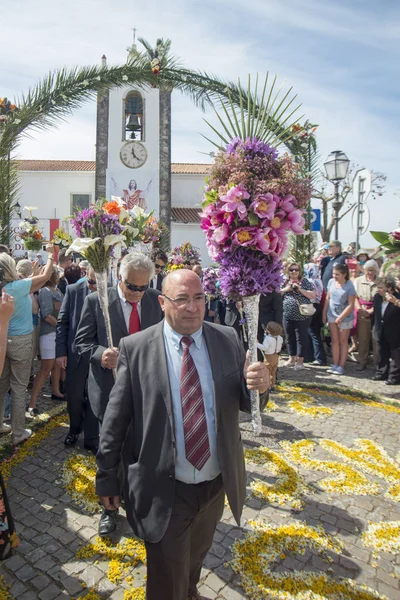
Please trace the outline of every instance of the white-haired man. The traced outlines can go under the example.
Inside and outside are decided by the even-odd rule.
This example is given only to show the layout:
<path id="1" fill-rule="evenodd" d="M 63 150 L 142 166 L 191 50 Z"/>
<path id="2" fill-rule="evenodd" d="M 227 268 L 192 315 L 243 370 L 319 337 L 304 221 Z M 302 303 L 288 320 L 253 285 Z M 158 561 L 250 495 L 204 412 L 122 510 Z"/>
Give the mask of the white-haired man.
<path id="1" fill-rule="evenodd" d="M 111 327 L 114 347 L 108 348 L 104 318 L 99 302 L 97 293 L 90 294 L 86 298 L 76 337 L 76 346 L 80 355 L 90 355 L 90 366 L 88 382 L 88 392 L 90 405 L 101 426 L 114 381 L 112 370 L 117 367 L 118 353 L 118 344 L 122 338 L 143 330 L 161 321 L 163 315 L 158 299 L 160 292 L 149 288 L 149 281 L 154 275 L 154 266 L 149 257 L 139 253 L 132 253 L 127 255 L 122 259 L 120 267 L 119 282 L 115 287 L 110 288 L 108 292 Z M 116 528 L 116 512 L 104 510 L 99 525 L 99 535 L 107 535 Z"/>

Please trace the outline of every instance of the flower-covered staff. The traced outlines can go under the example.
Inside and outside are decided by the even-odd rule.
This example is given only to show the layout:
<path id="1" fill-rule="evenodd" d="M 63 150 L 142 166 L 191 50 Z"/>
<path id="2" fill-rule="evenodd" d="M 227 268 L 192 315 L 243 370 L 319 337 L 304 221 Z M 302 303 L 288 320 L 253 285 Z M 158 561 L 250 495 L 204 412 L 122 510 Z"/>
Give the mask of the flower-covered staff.
<path id="1" fill-rule="evenodd" d="M 38 224 L 40 220 L 32 214 L 34 210 L 37 210 L 37 207 L 31 206 L 26 206 L 22 209 L 29 212 L 29 216 L 19 223 L 19 226 L 17 232 L 21 238 L 25 249 L 31 251 L 38 251 L 42 249 L 43 245 L 43 236 L 40 228 Z"/>
<path id="2" fill-rule="evenodd" d="M 167 272 L 183 268 L 190 268 L 195 265 L 200 263 L 200 253 L 198 248 L 194 246 L 188 241 L 174 248 L 170 251 L 168 255 L 168 259 Z"/>
<path id="3" fill-rule="evenodd" d="M 72 243 L 72 238 L 66 230 L 62 227 L 56 229 L 53 234 L 53 238 L 51 241 L 52 244 L 56 246 L 60 246 L 62 248 L 68 248 Z"/>
<path id="4" fill-rule="evenodd" d="M 85 258 L 92 266 L 96 274 L 97 288 L 99 301 L 104 317 L 106 331 L 109 348 L 113 348 L 112 334 L 108 306 L 107 284 L 108 278 L 107 269 L 112 249 L 115 245 L 123 242 L 122 234 L 124 229 L 120 222 L 120 215 L 106 211 L 107 205 L 100 201 L 86 209 L 76 213 L 72 219 L 72 224 L 78 237 L 68 249 L 67 254 L 77 252 Z"/>
<path id="5" fill-rule="evenodd" d="M 257 360 L 257 336 L 259 295 L 278 289 L 281 282 L 281 258 L 286 248 L 289 233 L 304 234 L 304 221 L 303 212 L 310 198 L 309 181 L 301 179 L 298 167 L 289 155 L 279 156 L 275 148 L 255 137 L 236 137 L 229 142 L 224 151 L 220 150 L 216 155 L 206 187 L 201 218 L 201 227 L 206 233 L 208 250 L 213 259 L 219 264 L 219 277 L 222 294 L 234 300 L 242 300 L 248 326 L 249 347 L 253 361 Z M 253 394 L 253 427 L 259 433 L 261 425 L 257 394 Z"/>

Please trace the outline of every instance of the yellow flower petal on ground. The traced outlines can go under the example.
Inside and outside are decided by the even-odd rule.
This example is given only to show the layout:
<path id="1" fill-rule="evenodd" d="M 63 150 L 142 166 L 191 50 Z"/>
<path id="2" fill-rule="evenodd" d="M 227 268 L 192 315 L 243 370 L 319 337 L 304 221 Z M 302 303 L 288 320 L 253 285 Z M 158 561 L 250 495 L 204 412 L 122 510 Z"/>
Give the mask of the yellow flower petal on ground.
<path id="1" fill-rule="evenodd" d="M 245 449 L 245 457 L 247 461 L 264 466 L 276 476 L 277 480 L 275 484 L 270 484 L 261 480 L 252 481 L 250 486 L 255 496 L 269 502 L 275 502 L 281 505 L 291 502 L 295 505 L 296 510 L 300 510 L 303 504 L 303 500 L 306 490 L 306 485 L 303 478 L 297 473 L 296 469 L 289 465 L 283 457 L 265 447 L 261 447 L 254 449 Z"/>
<path id="2" fill-rule="evenodd" d="M 284 449 L 287 457 L 296 464 L 302 465 L 305 469 L 315 471 L 324 471 L 329 473 L 336 474 L 336 478 L 328 478 L 318 481 L 321 487 L 329 492 L 334 492 L 339 494 L 360 495 L 376 495 L 380 492 L 377 484 L 368 480 L 364 475 L 348 464 L 344 464 L 334 461 L 311 459 L 310 456 L 316 448 L 317 444 L 310 440 L 302 440 L 294 443 L 286 442 L 282 442 L 281 445 Z"/>
<path id="3" fill-rule="evenodd" d="M 62 476 L 66 490 L 77 504 L 85 508 L 88 512 L 92 513 L 99 512 L 100 508 L 98 501 L 98 497 L 95 490 L 95 479 L 97 467 L 95 457 L 91 455 L 74 454 L 65 461 L 62 471 Z"/>
<path id="4" fill-rule="evenodd" d="M 357 586 L 351 579 L 344 579 L 336 580 L 325 573 L 289 571 L 285 572 L 275 572 L 271 570 L 272 563 L 282 560 L 282 556 L 294 555 L 304 553 L 306 549 L 317 553 L 326 560 L 326 551 L 341 553 L 343 549 L 341 542 L 325 533 L 322 527 L 315 528 L 301 522 L 280 526 L 269 525 L 261 522 L 253 523 L 255 530 L 233 544 L 233 555 L 232 568 L 239 574 L 242 585 L 249 600 L 260 600 L 268 598 L 274 600 L 335 600 L 342 598 L 348 600 L 369 600 L 385 598 L 374 591 L 364 586 Z"/>
<path id="5" fill-rule="evenodd" d="M 362 534 L 361 538 L 364 545 L 378 551 L 382 551 L 394 554 L 398 554 L 400 550 L 400 521 L 390 521 L 388 522 L 384 522 L 370 523 L 366 532 Z"/>
<path id="6" fill-rule="evenodd" d="M 331 416 L 334 411 L 330 408 L 319 405 L 315 406 L 316 402 L 315 398 L 308 394 L 295 392 L 296 393 L 279 393 L 279 397 L 288 401 L 288 407 L 294 412 L 314 418 L 319 418 L 325 416 Z"/>

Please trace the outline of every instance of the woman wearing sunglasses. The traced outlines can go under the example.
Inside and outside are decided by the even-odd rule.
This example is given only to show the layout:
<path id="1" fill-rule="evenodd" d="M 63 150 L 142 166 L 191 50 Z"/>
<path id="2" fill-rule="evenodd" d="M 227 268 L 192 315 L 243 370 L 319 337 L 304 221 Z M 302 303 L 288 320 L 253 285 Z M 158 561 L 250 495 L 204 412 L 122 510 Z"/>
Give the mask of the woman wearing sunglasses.
<path id="1" fill-rule="evenodd" d="M 286 335 L 289 359 L 283 366 L 290 366 L 296 369 L 303 369 L 304 355 L 309 342 L 308 337 L 308 330 L 312 316 L 306 316 L 301 313 L 300 305 L 312 304 L 315 298 L 315 292 L 313 284 L 305 278 L 301 277 L 300 266 L 296 263 L 289 263 L 287 270 L 287 281 L 281 292 L 283 296 L 283 324 Z"/>

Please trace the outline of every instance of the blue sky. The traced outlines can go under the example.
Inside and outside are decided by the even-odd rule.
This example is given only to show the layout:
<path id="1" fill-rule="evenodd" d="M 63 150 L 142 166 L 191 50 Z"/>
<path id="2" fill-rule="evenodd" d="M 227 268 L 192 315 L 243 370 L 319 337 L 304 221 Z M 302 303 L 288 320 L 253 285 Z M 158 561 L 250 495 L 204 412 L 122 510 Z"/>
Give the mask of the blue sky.
<path id="1" fill-rule="evenodd" d="M 279 80 L 286 88 L 292 86 L 302 105 L 300 113 L 319 125 L 318 140 L 323 160 L 331 150 L 341 149 L 358 165 L 384 172 L 388 178 L 385 195 L 377 201 L 369 201 L 374 229 L 392 229 L 400 220 L 400 183 L 399 154 L 400 106 L 398 100 L 400 93 L 400 5 L 397 0 L 253 0 L 170 0 L 166 2 L 127 0 L 58 0 L 16 0 L 2 7 L 0 37 L 2 41 L 1 94 L 13 97 L 26 90 L 51 69 L 97 63 L 104 52 L 110 64 L 122 63 L 126 58 L 126 46 L 131 43 L 131 28 L 136 26 L 139 34 L 153 43 L 158 36 L 172 39 L 174 52 L 187 66 L 204 70 L 229 79 L 247 78 L 247 74 L 278 73 Z M 59 128 L 23 141 L 18 151 L 21 158 L 94 159 L 95 103 L 88 103 Z M 201 111 L 178 93 L 173 94 L 173 122 L 172 155 L 176 162 L 203 162 L 211 147 L 199 134 L 208 134 Z M 349 219 L 341 225 L 341 239 L 347 243 L 354 238 Z M 367 233 L 361 243 L 367 247 L 374 243 Z"/>

